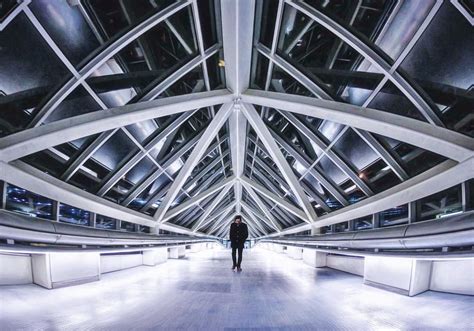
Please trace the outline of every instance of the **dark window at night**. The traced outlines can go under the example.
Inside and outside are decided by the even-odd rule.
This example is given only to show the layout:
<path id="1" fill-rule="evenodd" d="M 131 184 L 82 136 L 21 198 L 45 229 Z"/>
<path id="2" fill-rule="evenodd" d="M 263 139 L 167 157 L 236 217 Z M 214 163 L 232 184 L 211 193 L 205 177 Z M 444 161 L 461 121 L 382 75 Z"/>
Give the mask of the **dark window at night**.
<path id="1" fill-rule="evenodd" d="M 417 201 L 417 205 L 419 214 L 419 221 L 435 219 L 441 218 L 449 215 L 455 213 L 462 212 L 461 185 L 457 185 L 448 189 L 429 196 Z"/>
<path id="2" fill-rule="evenodd" d="M 13 211 L 30 216 L 35 217 L 49 219 L 53 219 L 53 201 L 47 198 L 10 184 L 9 183 L 7 187 L 6 206 L 7 210 Z"/>
<path id="3" fill-rule="evenodd" d="M 408 223 L 408 205 L 404 204 L 406 205 L 403 205 L 388 209 L 383 211 L 379 213 L 380 226 L 383 227 L 397 225 L 405 224 Z"/>
<path id="4" fill-rule="evenodd" d="M 77 225 L 90 226 L 90 212 L 68 205 L 60 203 L 59 212 L 59 221 L 61 222 L 73 224 Z"/>
<path id="5" fill-rule="evenodd" d="M 103 215 L 97 214 L 96 217 L 96 228 L 102 229 L 115 230 L 117 221 L 114 219 Z"/>

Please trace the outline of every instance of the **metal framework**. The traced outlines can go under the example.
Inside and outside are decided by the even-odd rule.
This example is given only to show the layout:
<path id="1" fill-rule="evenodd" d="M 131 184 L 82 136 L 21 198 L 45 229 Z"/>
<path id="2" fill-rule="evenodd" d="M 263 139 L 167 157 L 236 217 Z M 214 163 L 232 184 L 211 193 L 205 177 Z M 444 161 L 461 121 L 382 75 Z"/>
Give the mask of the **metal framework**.
<path id="1" fill-rule="evenodd" d="M 0 25 L 1 32 L 22 12 L 71 74 L 71 78 L 44 99 L 24 130 L 0 138 L 0 179 L 57 201 L 120 220 L 172 232 L 202 236 L 224 237 L 234 215 L 243 215 L 253 238 L 278 236 L 310 230 L 365 216 L 415 200 L 474 178 L 474 139 L 445 127 L 432 101 L 421 93 L 409 79 L 399 73 L 398 68 L 438 12 L 442 1 L 437 1 L 410 42 L 393 63 L 381 56 L 375 45 L 363 40 L 313 6 L 297 0 L 279 0 L 270 46 L 266 46 L 259 40 L 262 3 L 254 0 L 215 0 L 217 18 L 223 17 L 217 43 L 206 49 L 197 0 L 181 0 L 131 26 L 125 33 L 102 44 L 102 49 L 77 70 L 29 8 L 30 1 L 22 1 Z M 383 78 L 361 106 L 335 101 L 322 81 L 290 63 L 278 50 L 285 6 L 290 7 L 309 18 L 282 53 L 289 53 L 316 22 L 339 38 L 354 49 L 367 61 L 382 73 Z M 133 103 L 110 109 L 86 81 L 94 71 L 126 47 L 163 21 L 189 55 L 190 60 L 167 77 L 152 80 Z M 353 130 L 387 167 L 380 171 L 380 177 L 391 170 L 401 183 L 378 193 L 345 156 L 334 147 L 349 130 Z M 91 172 L 86 165 L 103 146 L 121 131 L 137 147 L 96 183 L 93 194 L 75 186 L 70 182 L 76 174 Z M 377 139 L 378 134 L 442 156 L 448 160 L 416 176 L 410 176 L 402 160 Z M 369 104 L 388 81 L 394 84 L 424 117 L 426 122 L 369 108 Z M 47 123 L 50 114 L 79 87 L 83 87 L 102 110 Z M 57 178 L 19 160 L 42 150 L 67 159 L 66 166 Z M 193 56 L 189 44 L 169 19 L 186 7 L 192 12 L 197 55 Z M 119 201 L 111 201 L 106 195 L 117 192 L 117 186 L 143 159 L 151 162 L 154 170 L 132 183 Z M 162 97 L 176 83 L 200 66 L 203 78 L 198 84 L 205 92 L 195 93 L 197 86 L 189 86 L 193 93 Z M 220 65 L 225 66 L 225 85 L 228 89 L 212 90 L 209 59 L 222 55 L 222 47 L 225 55 Z M 139 142 L 127 126 L 171 116 L 143 142 Z M 273 75 L 277 68 L 309 91 L 312 97 L 291 94 Z M 329 142 L 310 123 L 315 118 L 325 123 L 337 123 L 344 128 Z M 65 156 L 56 146 L 97 134 L 71 157 Z M 354 185 L 348 188 L 331 177 L 320 164 L 325 157 Z M 258 73 L 264 76 L 262 90 L 248 88 Z M 201 129 L 196 128 L 192 120 L 204 111 L 208 117 Z M 257 57 L 268 59 L 267 69 L 257 73 Z M 349 194 L 359 189 L 364 200 L 352 203 Z M 144 194 L 149 197 L 139 207 L 132 206 Z M 465 10 L 458 1 L 452 0 L 452 4 L 464 15 Z M 195 131 L 191 134 L 183 134 L 189 127 Z M 336 202 L 341 208 L 334 211 Z"/>

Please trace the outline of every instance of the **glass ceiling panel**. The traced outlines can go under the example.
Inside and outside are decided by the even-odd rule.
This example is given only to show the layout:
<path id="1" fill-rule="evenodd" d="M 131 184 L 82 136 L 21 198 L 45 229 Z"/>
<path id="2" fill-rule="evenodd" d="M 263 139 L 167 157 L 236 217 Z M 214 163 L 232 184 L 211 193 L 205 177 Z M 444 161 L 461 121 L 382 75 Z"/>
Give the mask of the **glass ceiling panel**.
<path id="1" fill-rule="evenodd" d="M 402 142 L 386 137 L 375 134 L 374 135 L 399 162 L 408 173 L 412 177 L 432 168 L 443 161 L 448 160 L 445 157 L 406 143 Z"/>
<path id="2" fill-rule="evenodd" d="M 78 66 L 79 63 L 100 46 L 100 42 L 85 18 L 81 12 L 80 4 L 74 5 L 67 1 L 47 0 L 33 0 L 29 6 L 31 10 L 43 27 L 58 46 L 66 57 L 74 66 Z"/>
<path id="3" fill-rule="evenodd" d="M 56 107 L 53 111 L 44 121 L 44 123 L 48 123 L 92 112 L 103 109 L 99 105 L 85 89 L 80 85 L 65 99 Z"/>
<path id="4" fill-rule="evenodd" d="M 2 48 L 0 55 L 0 109 L 2 114 L 0 122 L 0 136 L 5 136 L 25 128 L 31 119 L 31 115 L 47 94 L 59 84 L 70 76 L 66 68 L 50 48 L 23 12 L 9 23 L 5 29 L 0 33 L 0 44 Z M 47 70 L 39 70 L 39 68 L 47 68 Z"/>
<path id="5" fill-rule="evenodd" d="M 209 48 L 215 44 L 219 41 L 218 35 L 221 31 L 221 21 L 216 19 L 218 15 L 220 18 L 220 10 L 219 6 L 215 6 L 216 1 L 212 0 L 201 0 L 197 2 L 202 34 L 204 47 L 205 49 Z"/>
<path id="6" fill-rule="evenodd" d="M 318 0 L 304 0 L 309 4 L 319 11 L 330 17 L 365 41 L 378 44 L 382 43 L 387 34 L 386 30 L 390 30 L 392 16 L 397 16 L 399 8 L 398 9 L 396 0 L 379 0 L 375 1 L 371 0 L 353 1 L 338 1 L 332 0 L 328 1 Z"/>
<path id="7" fill-rule="evenodd" d="M 211 90 L 222 89 L 226 87 L 225 78 L 225 70 L 224 53 L 222 47 L 218 52 L 206 60 L 207 67 L 209 79 L 210 87 Z"/>
<path id="8" fill-rule="evenodd" d="M 159 96 L 156 98 L 160 98 L 168 96 L 176 96 L 186 94 L 197 93 L 205 91 L 206 87 L 204 82 L 203 73 L 201 65 L 198 65 L 192 70 L 180 79 L 165 91 Z"/>
<path id="9" fill-rule="evenodd" d="M 256 89 L 265 90 L 266 84 L 266 79 L 268 70 L 269 62 L 268 58 L 261 54 L 254 48 L 253 51 L 252 72 L 252 79 L 250 85 L 251 88 Z"/>
<path id="10" fill-rule="evenodd" d="M 418 110 L 413 104 L 392 82 L 388 81 L 381 90 L 375 97 L 368 105 L 369 108 L 373 108 L 379 110 L 385 111 L 399 115 L 408 117 L 427 122 L 426 118 L 418 111 Z"/>
<path id="11" fill-rule="evenodd" d="M 258 35 L 258 42 L 259 42 L 270 48 L 272 43 L 278 7 L 278 1 L 258 0 L 256 2 L 256 7 L 255 30 L 260 32 Z"/>
<path id="12" fill-rule="evenodd" d="M 128 158 L 128 156 L 137 152 L 138 148 L 122 130 L 119 130 L 99 148 L 85 164 L 86 167 L 92 168 L 94 163 L 101 166 L 104 170 L 98 174 L 100 179 L 105 174 L 117 168 L 123 160 Z"/>
<path id="13" fill-rule="evenodd" d="M 136 24 L 171 5 L 175 1 L 171 0 L 160 0 L 156 1 L 140 0 L 109 0 L 105 1 L 99 0 L 82 0 L 80 6 L 84 6 L 85 13 L 94 25 L 94 28 L 103 40 L 109 40 L 122 34 Z"/>
<path id="14" fill-rule="evenodd" d="M 414 79 L 421 90 L 425 92 L 437 106 L 442 120 L 449 129 L 474 137 L 474 119 L 473 115 L 474 103 L 473 83 L 474 69 L 474 35 L 472 27 L 466 18 L 449 2 L 444 2 L 433 20 L 401 65 L 401 69 L 408 75 Z M 449 49 L 449 56 L 446 55 Z"/>
<path id="15" fill-rule="evenodd" d="M 274 65 L 273 68 L 269 90 L 274 92 L 287 93 L 305 96 L 313 96 L 313 94 L 305 87 L 279 67 L 276 65 Z"/>
<path id="16" fill-rule="evenodd" d="M 364 58 L 351 47 L 329 31 L 289 5 L 285 5 L 284 13 L 278 46 L 278 53 L 286 59 L 316 83 L 322 82 L 325 86 L 320 86 L 328 91 L 331 96 L 336 100 L 358 105 L 362 105 L 383 78 L 378 69 L 368 64 L 364 64 Z"/>
<path id="17" fill-rule="evenodd" d="M 170 178 L 166 174 L 162 173 L 153 183 L 148 186 L 134 199 L 130 203 L 128 207 L 139 211 L 144 212 L 150 213 L 150 211 L 155 210 L 159 205 L 167 192 L 166 188 L 172 183 Z M 144 176 L 142 180 L 148 177 L 148 176 L 156 171 L 153 167 L 153 170 L 149 174 Z"/>
<path id="18" fill-rule="evenodd" d="M 119 192 L 123 195 L 129 194 L 131 188 L 133 187 L 142 180 L 149 174 L 158 170 L 157 166 L 147 157 L 145 157 L 141 160 L 134 166 L 115 184 L 113 189 Z"/>
<path id="19" fill-rule="evenodd" d="M 320 183 L 312 174 L 308 173 L 303 177 L 302 182 L 306 183 L 313 191 L 313 192 L 317 193 L 331 210 L 335 210 L 343 207 L 341 203 L 331 195 L 327 189 L 323 186 Z M 317 207 L 316 210 L 317 212 Z"/>
<path id="20" fill-rule="evenodd" d="M 159 24 L 141 36 L 122 50 L 115 56 L 107 61 L 86 80 L 94 90 L 109 107 L 117 107 L 128 103 L 140 101 L 141 97 L 190 60 L 197 55 L 197 50 L 194 32 L 192 28 L 192 16 L 189 6 L 174 15 L 169 19 Z"/>

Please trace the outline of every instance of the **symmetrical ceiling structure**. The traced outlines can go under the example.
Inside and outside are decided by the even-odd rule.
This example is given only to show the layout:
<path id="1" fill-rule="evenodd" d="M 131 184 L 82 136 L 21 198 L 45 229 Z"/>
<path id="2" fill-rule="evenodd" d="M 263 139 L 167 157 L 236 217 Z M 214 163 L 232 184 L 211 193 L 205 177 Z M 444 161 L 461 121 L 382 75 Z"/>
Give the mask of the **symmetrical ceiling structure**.
<path id="1" fill-rule="evenodd" d="M 184 234 L 224 236 L 234 214 L 242 214 L 254 238 L 313 230 L 401 205 L 473 178 L 474 169 L 474 111 L 473 92 L 474 70 L 473 3 L 466 0 L 383 0 L 305 0 L 178 0 L 80 0 L 58 1 L 51 0 L 15 1 L 3 1 L 0 10 L 0 178 L 7 182 L 79 208 L 125 221 Z"/>

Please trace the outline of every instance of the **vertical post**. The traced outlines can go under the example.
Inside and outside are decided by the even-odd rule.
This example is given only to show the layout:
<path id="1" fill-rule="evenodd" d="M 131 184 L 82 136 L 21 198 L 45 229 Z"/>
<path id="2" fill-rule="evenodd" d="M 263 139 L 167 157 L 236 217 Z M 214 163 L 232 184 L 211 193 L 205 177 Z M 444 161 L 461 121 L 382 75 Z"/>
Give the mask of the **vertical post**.
<path id="1" fill-rule="evenodd" d="M 348 223 L 348 231 L 354 231 L 355 229 L 355 220 L 349 220 Z"/>
<path id="2" fill-rule="evenodd" d="M 461 184 L 462 204 L 462 211 L 465 212 L 472 208 L 474 206 L 471 206 L 471 195 L 469 181 L 466 181 Z"/>
<path id="3" fill-rule="evenodd" d="M 0 205 L 0 209 L 6 209 L 7 193 L 7 189 L 8 183 L 5 181 L 0 181 L 0 190 L 1 198 Z"/>
<path id="4" fill-rule="evenodd" d="M 330 229 L 331 233 L 335 233 L 336 231 L 336 224 L 332 224 L 331 226 L 330 224 Z"/>
<path id="5" fill-rule="evenodd" d="M 416 221 L 418 218 L 418 205 L 416 201 L 411 201 L 413 202 L 408 203 L 408 223 L 410 224 L 416 222 Z"/>
<path id="6" fill-rule="evenodd" d="M 57 222 L 59 221 L 60 211 L 60 202 L 55 200 L 54 200 L 52 204 L 52 220 Z"/>
<path id="7" fill-rule="evenodd" d="M 134 224 L 134 232 L 140 232 L 140 225 L 138 224 Z"/>
<path id="8" fill-rule="evenodd" d="M 312 225 L 311 230 L 311 236 L 313 236 L 321 234 L 321 228 L 316 226 L 317 225 Z"/>
<path id="9" fill-rule="evenodd" d="M 375 230 L 375 228 L 379 228 L 380 226 L 380 214 L 378 213 L 376 213 L 372 215 L 372 226 Z"/>
<path id="10" fill-rule="evenodd" d="M 91 213 L 88 215 L 90 215 L 89 226 L 95 228 L 96 226 L 96 218 L 97 218 L 96 216 L 97 214 L 93 212 L 89 212 Z"/>
<path id="11" fill-rule="evenodd" d="M 116 230 L 121 230 L 121 220 L 116 220 Z"/>

